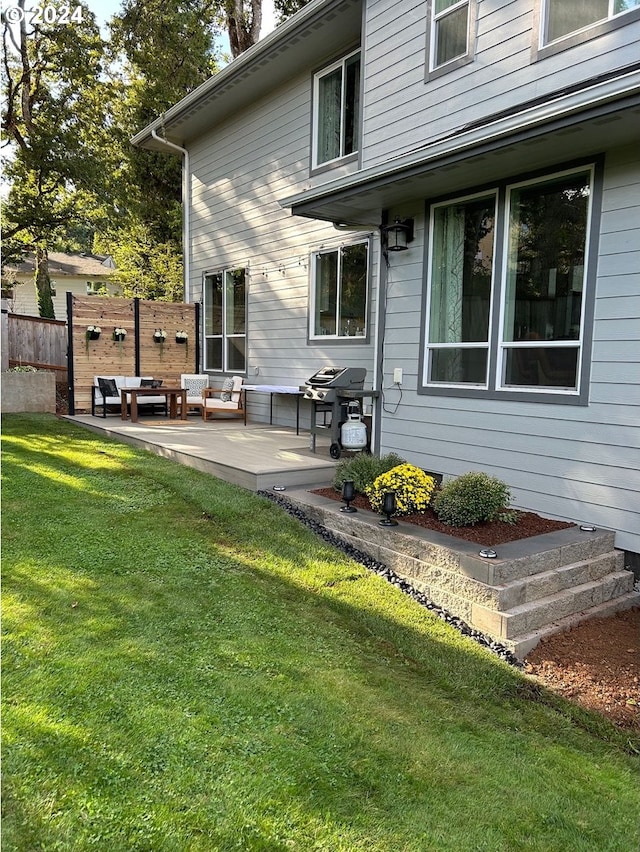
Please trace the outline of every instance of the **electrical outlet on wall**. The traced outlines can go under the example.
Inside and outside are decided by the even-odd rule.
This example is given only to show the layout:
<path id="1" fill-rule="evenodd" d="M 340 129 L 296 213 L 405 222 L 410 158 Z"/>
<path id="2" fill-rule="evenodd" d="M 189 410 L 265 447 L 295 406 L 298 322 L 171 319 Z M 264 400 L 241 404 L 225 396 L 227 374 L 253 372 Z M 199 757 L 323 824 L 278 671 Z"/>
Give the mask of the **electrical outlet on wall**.
<path id="1" fill-rule="evenodd" d="M 402 368 L 394 368 L 393 375 L 393 384 L 402 384 L 403 372 Z"/>

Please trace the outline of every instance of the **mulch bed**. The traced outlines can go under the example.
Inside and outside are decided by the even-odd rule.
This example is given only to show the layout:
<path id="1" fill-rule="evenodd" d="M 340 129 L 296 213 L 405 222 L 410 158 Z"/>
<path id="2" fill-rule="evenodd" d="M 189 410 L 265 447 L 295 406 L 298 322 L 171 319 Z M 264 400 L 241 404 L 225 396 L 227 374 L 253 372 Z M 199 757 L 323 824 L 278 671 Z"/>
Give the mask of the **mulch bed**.
<path id="1" fill-rule="evenodd" d="M 465 527 L 453 527 L 440 521 L 432 510 L 429 509 L 423 513 L 396 517 L 400 524 L 410 524 L 469 541 L 485 546 L 493 546 L 575 526 L 574 524 L 542 517 L 532 512 L 518 512 L 518 519 L 516 525 L 499 521 L 485 522 Z M 312 493 L 337 501 L 342 502 L 342 496 L 332 487 L 313 490 Z M 373 511 L 368 499 L 363 495 L 358 494 L 351 504 L 358 508 Z"/>

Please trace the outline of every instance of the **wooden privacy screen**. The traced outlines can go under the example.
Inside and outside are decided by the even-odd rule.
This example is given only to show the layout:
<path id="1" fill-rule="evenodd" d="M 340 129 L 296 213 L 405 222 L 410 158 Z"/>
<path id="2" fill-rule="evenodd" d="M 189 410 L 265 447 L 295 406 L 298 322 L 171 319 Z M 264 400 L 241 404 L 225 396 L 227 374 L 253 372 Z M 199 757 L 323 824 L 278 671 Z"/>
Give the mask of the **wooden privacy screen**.
<path id="1" fill-rule="evenodd" d="M 73 369 L 70 373 L 72 380 L 73 413 L 91 412 L 91 387 L 95 376 L 146 376 L 162 379 L 165 386 L 179 386 L 181 373 L 196 373 L 198 359 L 197 308 L 196 304 L 174 303 L 92 296 L 84 297 L 68 294 L 68 319 Z M 97 326 L 102 330 L 98 339 L 87 339 L 87 328 Z M 116 328 L 123 328 L 127 334 L 121 342 L 112 339 Z M 154 341 L 155 330 L 163 330 L 166 334 L 163 344 Z M 183 331 L 187 334 L 186 343 L 178 343 L 175 335 Z"/>

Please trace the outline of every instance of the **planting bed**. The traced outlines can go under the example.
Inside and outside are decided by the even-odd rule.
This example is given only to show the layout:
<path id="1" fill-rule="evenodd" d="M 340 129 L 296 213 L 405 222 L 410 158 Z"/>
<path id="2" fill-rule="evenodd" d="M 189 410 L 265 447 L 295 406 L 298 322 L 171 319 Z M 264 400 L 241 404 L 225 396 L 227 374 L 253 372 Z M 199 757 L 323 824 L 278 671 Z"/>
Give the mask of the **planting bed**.
<path id="1" fill-rule="evenodd" d="M 582 706 L 600 713 L 621 728 L 640 734 L 640 607 L 605 617 L 594 618 L 578 623 L 569 630 L 546 637 L 525 659 L 524 670 L 549 689 Z M 400 524 L 412 524 L 468 540 L 484 546 L 493 546 L 574 526 L 569 523 L 547 519 L 530 512 L 521 512 L 516 526 L 501 522 L 485 523 L 465 528 L 455 528 L 441 523 L 432 511 L 417 515 L 399 517 Z M 342 503 L 341 496 L 332 486 L 311 492 Z M 370 510 L 369 500 L 359 494 L 353 502 L 356 507 Z"/>
<path id="2" fill-rule="evenodd" d="M 486 546 L 493 546 L 571 527 L 571 523 L 545 518 L 531 512 L 519 512 L 517 525 L 498 521 L 484 522 L 468 527 L 453 527 L 438 520 L 434 512 L 428 509 L 426 512 L 396 518 L 402 523 L 408 523 Z M 341 495 L 332 487 L 315 489 L 312 493 L 334 500 L 342 502 Z M 370 502 L 364 495 L 357 495 L 352 503 L 355 507 L 371 510 Z"/>

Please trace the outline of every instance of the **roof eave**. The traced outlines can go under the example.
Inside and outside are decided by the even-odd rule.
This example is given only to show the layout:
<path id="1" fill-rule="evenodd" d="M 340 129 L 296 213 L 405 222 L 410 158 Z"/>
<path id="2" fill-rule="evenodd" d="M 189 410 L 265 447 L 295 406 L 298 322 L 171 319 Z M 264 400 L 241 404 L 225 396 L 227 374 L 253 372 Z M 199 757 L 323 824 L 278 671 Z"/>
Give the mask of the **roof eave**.
<path id="1" fill-rule="evenodd" d="M 534 108 L 527 109 L 471 129 L 462 129 L 456 133 L 375 166 L 335 180 L 316 188 L 282 199 L 281 207 L 290 208 L 293 215 L 336 222 L 366 223 L 381 210 L 415 197 L 432 197 L 459 184 L 469 186 L 481 183 L 473 175 L 481 158 L 483 182 L 495 179 L 487 161 L 493 153 L 495 176 L 508 174 L 509 160 L 505 151 L 513 151 L 514 173 L 527 170 L 522 161 L 522 145 L 531 145 L 531 155 L 526 164 L 533 167 L 562 160 L 562 148 L 558 144 L 558 133 L 572 134 L 582 127 L 590 127 L 590 132 L 567 142 L 567 160 L 633 140 L 640 122 L 640 70 L 635 70 L 594 86 L 588 86 L 580 92 L 556 98 Z M 617 136 L 611 132 L 615 120 Z M 457 178 L 451 169 L 458 169 Z"/>
<path id="2" fill-rule="evenodd" d="M 237 109 L 242 102 L 238 97 L 238 91 L 246 92 L 245 98 L 248 102 L 260 88 L 267 89 L 286 79 L 298 69 L 301 56 L 312 58 L 314 49 L 322 54 L 335 48 L 327 45 L 325 26 L 330 26 L 332 21 L 346 17 L 353 22 L 356 10 L 359 36 L 361 0 L 310 0 L 309 3 L 229 64 L 155 119 L 131 138 L 132 145 L 167 152 L 167 148 L 152 137 L 152 130 L 175 144 L 180 145 L 202 131 L 203 123 L 197 115 L 206 108 L 209 114 L 212 101 L 222 113 Z M 337 31 L 352 39 L 349 28 L 340 27 Z M 235 94 L 224 103 L 224 97 L 231 88 Z M 213 124 L 213 116 L 209 115 L 209 124 Z"/>

